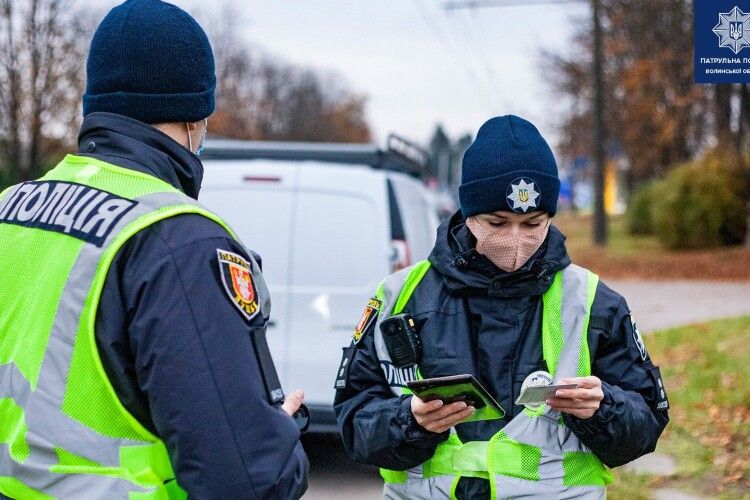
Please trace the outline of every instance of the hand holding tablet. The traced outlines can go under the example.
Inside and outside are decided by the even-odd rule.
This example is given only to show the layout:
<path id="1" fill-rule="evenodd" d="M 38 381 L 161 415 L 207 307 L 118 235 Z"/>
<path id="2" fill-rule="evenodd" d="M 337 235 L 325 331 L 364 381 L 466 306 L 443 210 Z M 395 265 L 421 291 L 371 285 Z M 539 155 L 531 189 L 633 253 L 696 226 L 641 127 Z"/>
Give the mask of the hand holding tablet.
<path id="1" fill-rule="evenodd" d="M 473 421 L 499 419 L 503 417 L 505 413 L 503 409 L 477 380 L 470 374 L 458 375 L 426 379 L 408 382 L 409 389 L 423 401 L 428 402 L 439 400 L 447 406 L 463 404 L 467 407 L 473 407 L 476 411 L 462 421 Z"/>

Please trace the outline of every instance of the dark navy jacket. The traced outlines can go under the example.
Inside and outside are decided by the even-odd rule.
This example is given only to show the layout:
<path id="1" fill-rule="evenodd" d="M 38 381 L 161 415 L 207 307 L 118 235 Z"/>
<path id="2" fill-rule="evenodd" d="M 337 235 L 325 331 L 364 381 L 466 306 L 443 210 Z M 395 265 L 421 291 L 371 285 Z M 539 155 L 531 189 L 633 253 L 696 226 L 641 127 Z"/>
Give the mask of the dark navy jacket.
<path id="1" fill-rule="evenodd" d="M 404 312 L 411 314 L 419 327 L 423 350 L 420 372 L 424 378 L 471 373 L 484 385 L 506 411 L 505 419 L 459 424 L 455 429 L 462 441 L 488 440 L 524 408 L 514 405 L 524 379 L 534 371 L 547 369 L 542 359 L 541 332 L 542 295 L 549 287 L 555 272 L 570 264 L 562 233 L 552 225 L 544 244 L 521 269 L 512 273 L 501 271 L 474 249 L 475 241 L 459 212 L 440 226 L 435 247 L 429 258 L 432 265 L 405 307 Z M 588 335 L 593 374 L 602 380 L 604 398 L 598 411 L 587 421 L 564 414 L 566 425 L 609 467 L 621 465 L 653 450 L 657 440 L 668 421 L 666 396 L 660 389 L 661 377 L 642 345 L 624 299 L 600 281 L 593 303 Z M 421 464 L 432 456 L 437 445 L 448 437 L 448 433 L 436 434 L 420 428 L 410 412 L 410 396 L 394 397 L 376 356 L 372 331 L 368 331 L 352 349 L 345 388 L 337 390 L 334 406 L 346 449 L 357 461 L 395 470 L 404 470 Z M 489 482 L 478 478 L 462 478 L 457 489 L 458 498 L 485 498 L 489 496 Z"/>
<path id="2" fill-rule="evenodd" d="M 103 366 L 122 404 L 137 420 L 166 443 L 177 480 L 192 498 L 299 498 L 306 489 L 309 464 L 300 443 L 297 427 L 281 408 L 269 404 L 250 337 L 251 328 L 263 328 L 262 314 L 247 322 L 223 288 L 217 256 L 217 248 L 247 256 L 244 250 L 221 226 L 200 215 L 179 215 L 159 222 L 135 235 L 118 253 L 107 276 L 96 320 L 96 339 Z M 92 113 L 85 118 L 79 136 L 80 154 L 158 177 L 196 199 L 204 170 L 197 157 L 157 129 L 127 117 L 105 113 Z"/>

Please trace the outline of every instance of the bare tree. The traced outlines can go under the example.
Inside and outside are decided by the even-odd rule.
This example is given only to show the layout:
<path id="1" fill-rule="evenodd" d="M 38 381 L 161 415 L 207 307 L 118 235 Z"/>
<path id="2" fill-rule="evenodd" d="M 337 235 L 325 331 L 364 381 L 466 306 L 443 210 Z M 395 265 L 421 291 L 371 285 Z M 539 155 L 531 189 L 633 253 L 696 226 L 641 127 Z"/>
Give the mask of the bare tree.
<path id="1" fill-rule="evenodd" d="M 227 137 L 242 139 L 344 142 L 367 142 L 372 138 L 365 112 L 367 97 L 350 91 L 341 76 L 297 66 L 270 56 L 262 49 L 252 45 L 240 36 L 245 23 L 232 3 L 226 2 L 210 13 L 196 13 L 206 27 L 214 49 L 217 77 L 217 107 L 209 126 L 211 133 Z"/>
<path id="2" fill-rule="evenodd" d="M 84 83 L 84 68 L 87 46 L 93 26 L 92 17 L 83 14 L 73 0 L 0 0 L 0 108 L 0 175 L 10 181 L 24 180 L 36 176 L 55 153 L 74 142 L 80 122 L 80 101 Z"/>

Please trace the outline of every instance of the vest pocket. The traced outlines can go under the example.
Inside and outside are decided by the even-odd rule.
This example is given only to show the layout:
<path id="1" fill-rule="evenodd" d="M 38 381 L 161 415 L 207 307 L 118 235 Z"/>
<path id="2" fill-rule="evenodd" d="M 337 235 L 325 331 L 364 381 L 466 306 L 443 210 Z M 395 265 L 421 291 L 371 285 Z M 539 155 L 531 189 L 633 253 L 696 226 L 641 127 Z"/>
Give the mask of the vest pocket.
<path id="1" fill-rule="evenodd" d="M 513 440 L 501 431 L 490 440 L 488 452 L 488 469 L 490 473 L 535 481 L 539 481 L 539 468 L 541 460 L 541 449 Z"/>

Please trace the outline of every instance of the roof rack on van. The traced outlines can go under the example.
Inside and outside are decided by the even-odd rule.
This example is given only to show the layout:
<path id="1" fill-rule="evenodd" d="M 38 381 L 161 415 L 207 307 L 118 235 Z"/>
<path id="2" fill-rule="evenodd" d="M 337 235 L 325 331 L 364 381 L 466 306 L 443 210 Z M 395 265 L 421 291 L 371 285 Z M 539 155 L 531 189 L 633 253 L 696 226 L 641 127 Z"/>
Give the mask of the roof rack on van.
<path id="1" fill-rule="evenodd" d="M 295 161 L 315 161 L 365 165 L 375 168 L 400 171 L 418 177 L 425 173 L 428 153 L 413 143 L 394 134 L 390 134 L 387 139 L 385 150 L 374 144 L 326 143 L 262 141 L 252 141 L 225 139 L 208 139 L 200 159 L 217 160 L 271 159 Z"/>
<path id="2" fill-rule="evenodd" d="M 405 159 L 411 162 L 423 172 L 429 160 L 429 152 L 424 149 L 413 142 L 406 139 L 392 132 L 387 138 L 386 145 L 388 152 L 399 155 Z"/>

